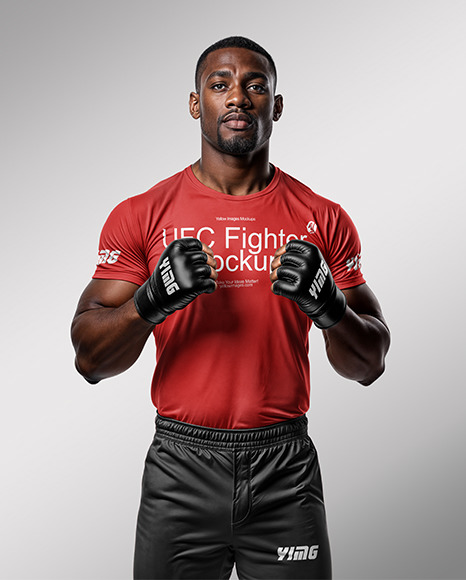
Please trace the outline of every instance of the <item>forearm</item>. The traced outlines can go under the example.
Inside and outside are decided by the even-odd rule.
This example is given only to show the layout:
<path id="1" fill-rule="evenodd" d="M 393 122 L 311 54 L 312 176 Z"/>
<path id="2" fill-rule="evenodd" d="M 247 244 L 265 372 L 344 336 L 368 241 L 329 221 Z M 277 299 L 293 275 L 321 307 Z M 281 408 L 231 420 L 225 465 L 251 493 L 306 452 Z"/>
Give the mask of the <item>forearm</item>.
<path id="1" fill-rule="evenodd" d="M 74 319 L 71 331 L 72 340 L 76 353 L 75 365 L 79 373 L 90 383 L 96 383 L 103 379 L 119 374 L 128 369 L 138 358 L 144 346 L 154 327 L 142 319 L 136 311 L 133 299 L 116 308 L 102 307 L 94 308 L 78 314 Z"/>
<path id="2" fill-rule="evenodd" d="M 372 315 L 357 314 L 348 306 L 342 320 L 337 324 L 329 329 L 323 331 L 328 359 L 335 370 L 344 377 L 358 382 L 365 386 L 372 384 L 383 372 L 385 367 L 385 358 L 390 342 L 390 335 L 388 329 L 382 321 Z"/>

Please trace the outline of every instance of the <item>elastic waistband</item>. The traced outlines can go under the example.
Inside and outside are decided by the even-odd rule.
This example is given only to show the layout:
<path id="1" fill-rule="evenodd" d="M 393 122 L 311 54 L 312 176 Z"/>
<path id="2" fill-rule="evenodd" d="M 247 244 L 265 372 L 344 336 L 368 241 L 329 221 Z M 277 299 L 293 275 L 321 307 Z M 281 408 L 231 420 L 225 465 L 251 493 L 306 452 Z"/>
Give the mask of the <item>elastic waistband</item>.
<path id="1" fill-rule="evenodd" d="M 294 419 L 263 427 L 248 429 L 216 429 L 193 425 L 156 415 L 156 435 L 168 439 L 180 441 L 192 446 L 202 446 L 229 449 L 240 448 L 250 448 L 265 447 L 295 439 L 301 439 L 308 435 L 308 418 L 304 415 Z"/>

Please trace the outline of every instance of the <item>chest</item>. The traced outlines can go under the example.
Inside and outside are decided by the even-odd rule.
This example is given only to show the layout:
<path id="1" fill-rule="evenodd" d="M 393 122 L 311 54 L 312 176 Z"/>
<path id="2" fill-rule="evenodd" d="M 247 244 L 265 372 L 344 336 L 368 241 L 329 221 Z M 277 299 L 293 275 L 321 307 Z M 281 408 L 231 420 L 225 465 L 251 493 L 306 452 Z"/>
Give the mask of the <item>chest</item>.
<path id="1" fill-rule="evenodd" d="M 308 207 L 289 203 L 286 199 L 262 198 L 250 203 L 246 200 L 232 203 L 219 202 L 211 199 L 199 199 L 190 203 L 182 198 L 173 200 L 156 219 L 157 227 L 151 232 L 147 253 L 150 271 L 154 269 L 163 250 L 174 240 L 186 237 L 195 237 L 212 249 L 217 262 L 218 280 L 219 287 L 241 287 L 248 288 L 269 285 L 270 265 L 276 251 L 292 239 L 306 240 L 322 247 L 322 241 L 318 231 L 315 227 L 315 217 Z"/>

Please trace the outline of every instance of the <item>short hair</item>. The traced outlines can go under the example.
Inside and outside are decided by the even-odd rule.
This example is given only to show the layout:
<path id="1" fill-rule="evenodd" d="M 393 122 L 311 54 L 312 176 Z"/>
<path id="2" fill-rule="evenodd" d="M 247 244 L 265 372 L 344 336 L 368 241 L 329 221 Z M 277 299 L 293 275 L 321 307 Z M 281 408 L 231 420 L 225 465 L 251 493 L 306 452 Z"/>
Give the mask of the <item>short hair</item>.
<path id="1" fill-rule="evenodd" d="M 276 87 L 277 81 L 277 73 L 275 64 L 270 54 L 261 46 L 255 42 L 245 37 L 239 36 L 231 36 L 216 42 L 207 48 L 200 56 L 197 63 L 195 73 L 195 82 L 196 92 L 199 92 L 200 84 L 200 78 L 205 68 L 205 62 L 208 55 L 214 51 L 225 48 L 244 48 L 253 51 L 262 55 L 267 59 L 271 67 L 274 78 L 274 88 Z"/>

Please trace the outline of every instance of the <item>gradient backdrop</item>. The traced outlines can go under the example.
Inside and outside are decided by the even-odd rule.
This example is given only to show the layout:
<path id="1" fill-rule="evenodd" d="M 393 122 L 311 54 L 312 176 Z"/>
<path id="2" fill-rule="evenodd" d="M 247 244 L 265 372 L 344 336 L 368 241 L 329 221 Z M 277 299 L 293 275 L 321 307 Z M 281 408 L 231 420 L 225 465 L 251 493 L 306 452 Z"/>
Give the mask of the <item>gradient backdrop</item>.
<path id="1" fill-rule="evenodd" d="M 336 579 L 449 579 L 466 577 L 466 512 L 464 335 L 466 132 L 466 2 L 447 0 L 290 0 L 166 2 L 133 0 L 53 1 L 0 1 L 2 212 L 1 416 L 0 573 L 1 579 L 80 580 L 130 579 L 134 532 L 144 458 L 153 433 L 154 412 L 148 393 L 155 349 L 150 341 L 137 365 L 121 376 L 90 387 L 74 370 L 69 327 L 79 295 L 93 273 L 100 230 L 110 210 L 123 198 L 142 192 L 199 157 L 199 125 L 189 117 L 187 104 L 197 57 L 210 43 L 230 34 L 248 35 L 266 47 L 275 57 L 286 108 L 272 139 L 271 160 L 321 194 L 340 202 L 356 222 L 363 244 L 363 272 L 381 302 L 393 335 L 386 374 L 368 390 L 337 376 L 326 361 L 320 332 L 311 332 L 313 394 L 309 428 L 321 456 Z"/>

